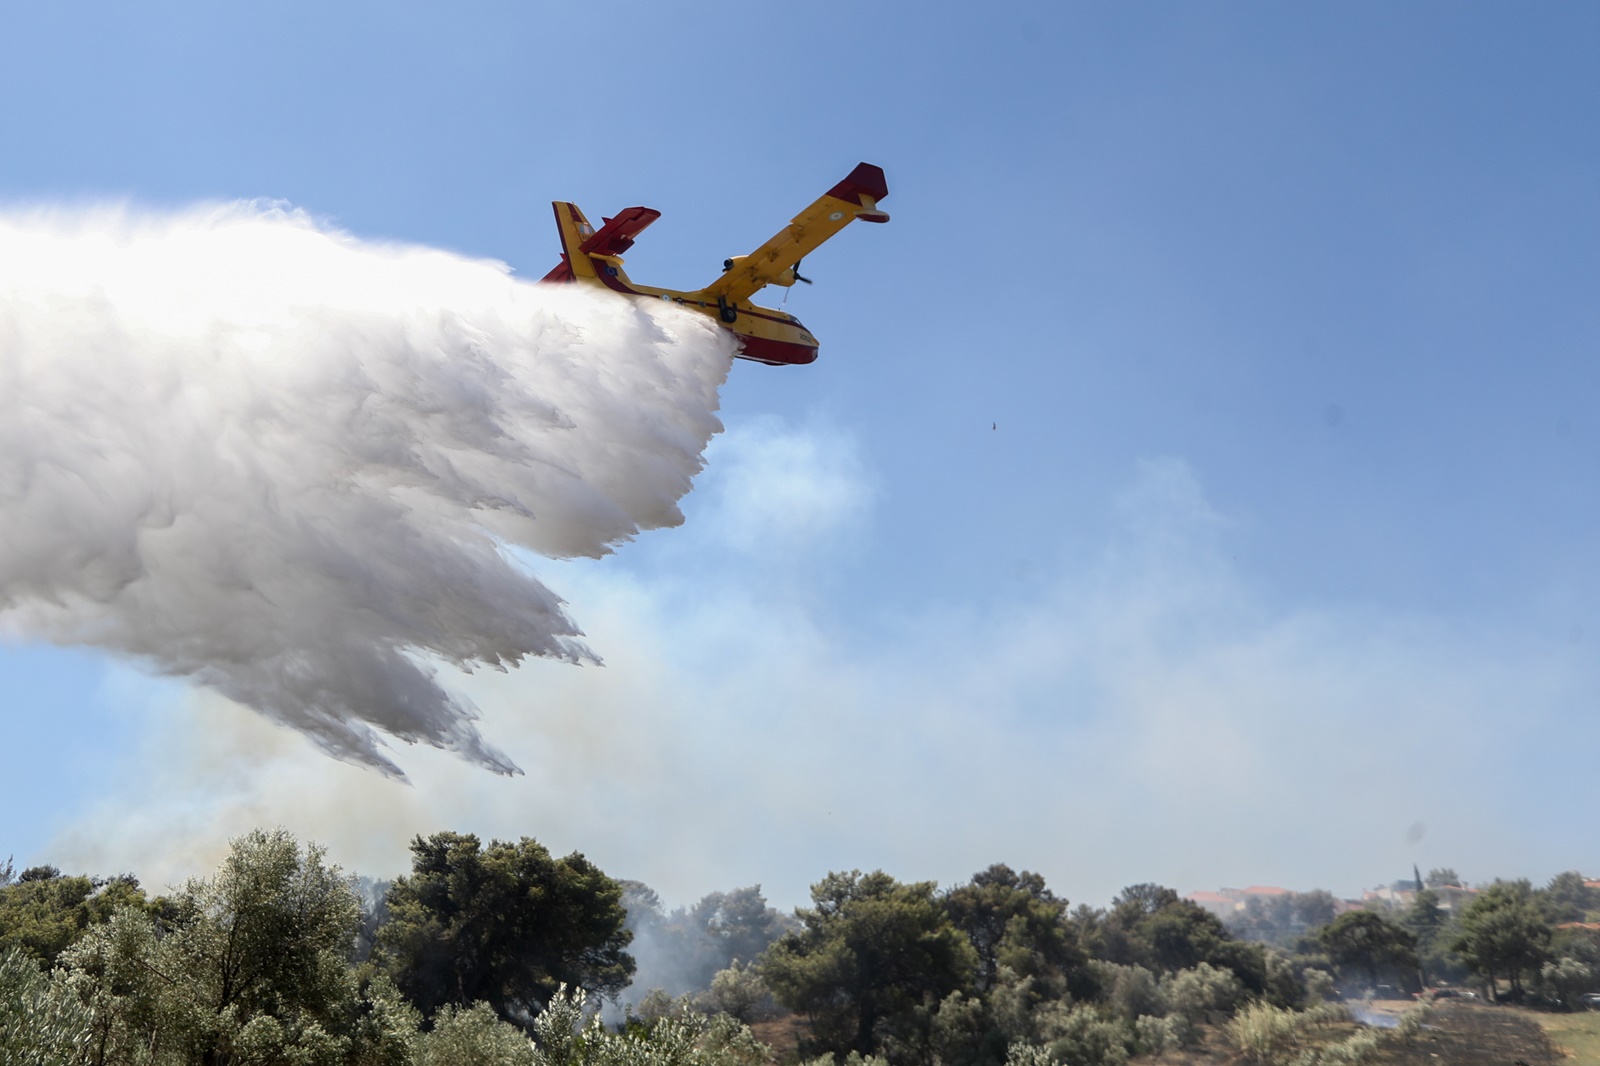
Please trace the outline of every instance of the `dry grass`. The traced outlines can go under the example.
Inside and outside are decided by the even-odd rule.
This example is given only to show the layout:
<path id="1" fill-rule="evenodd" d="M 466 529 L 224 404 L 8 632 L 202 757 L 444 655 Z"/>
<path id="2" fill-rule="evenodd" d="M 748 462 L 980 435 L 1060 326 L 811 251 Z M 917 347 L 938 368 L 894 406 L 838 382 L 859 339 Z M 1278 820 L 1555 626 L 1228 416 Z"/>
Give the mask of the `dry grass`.
<path id="1" fill-rule="evenodd" d="M 1600 1015 L 1543 1015 L 1517 1009 L 1447 1001 L 1433 1007 L 1409 1043 L 1391 1031 L 1383 1033 L 1373 1066 L 1508 1066 L 1519 1059 L 1531 1066 L 1578 1066 L 1592 1062 L 1600 1066 L 1600 1058 L 1566 1057 L 1552 1041 L 1551 1036 L 1576 1052 L 1578 1044 L 1567 1041 L 1571 1031 L 1547 1034 L 1541 1023 L 1550 1022 L 1593 1026 L 1573 1040 L 1591 1032 L 1600 1041 Z M 1228 1044 L 1220 1031 L 1207 1029 L 1200 1047 L 1135 1060 L 1133 1066 L 1236 1066 L 1243 1060 Z M 1347 1024 L 1329 1026 L 1309 1044 L 1322 1047 L 1347 1040 L 1362 1027 Z M 1394 1014 L 1405 1005 L 1396 1002 Z"/>
<path id="2" fill-rule="evenodd" d="M 1550 1036 L 1569 1056 L 1565 1061 L 1569 1066 L 1600 1066 L 1600 1012 L 1585 1011 L 1571 1014 L 1531 1014 Z"/>
<path id="3" fill-rule="evenodd" d="M 783 1014 L 778 1018 L 752 1023 L 751 1028 L 757 1039 L 772 1048 L 774 1063 L 779 1064 L 791 1064 L 801 1061 L 801 1044 L 809 1035 L 809 1027 L 804 1018 L 795 1014 Z"/>
<path id="4" fill-rule="evenodd" d="M 1566 1061 L 1530 1012 L 1461 1001 L 1445 1001 L 1432 1006 L 1422 1027 L 1409 1042 L 1388 1035 L 1376 1063 L 1392 1066 L 1507 1066 L 1519 1060 L 1531 1066 L 1559 1066 Z"/>
<path id="5" fill-rule="evenodd" d="M 1508 1066 L 1519 1059 L 1532 1066 L 1600 1066 L 1600 1012 L 1548 1014 L 1509 1007 L 1458 1001 L 1443 1001 L 1432 1006 L 1414 1037 L 1407 1043 L 1391 1031 L 1384 1034 L 1372 1066 Z M 1205 1026 L 1199 1031 L 1197 1045 L 1135 1060 L 1131 1066 L 1239 1066 L 1242 1059 L 1220 1027 Z M 799 1044 L 807 1034 L 804 1020 L 792 1015 L 752 1026 L 758 1038 L 773 1048 L 775 1064 L 796 1064 Z M 1331 1023 L 1318 1027 L 1308 1044 L 1323 1046 L 1347 1039 L 1362 1029 L 1353 1023 Z M 1409 1003 L 1377 1004 L 1381 1012 L 1399 1014 Z"/>

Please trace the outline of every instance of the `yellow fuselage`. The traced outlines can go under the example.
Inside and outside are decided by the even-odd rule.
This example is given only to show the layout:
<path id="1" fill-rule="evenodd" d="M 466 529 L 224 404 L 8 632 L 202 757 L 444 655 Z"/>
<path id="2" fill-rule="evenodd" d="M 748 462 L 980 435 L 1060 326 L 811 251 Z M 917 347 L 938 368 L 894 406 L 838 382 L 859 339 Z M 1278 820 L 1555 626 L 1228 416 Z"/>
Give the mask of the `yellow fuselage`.
<path id="1" fill-rule="evenodd" d="M 769 284 L 786 287 L 805 280 L 797 273 L 802 259 L 853 221 L 884 223 L 890 218 L 877 204 L 889 193 L 882 168 L 862 162 L 752 253 L 725 260 L 722 275 L 700 290 L 682 291 L 635 284 L 625 273 L 621 253 L 632 247 L 635 237 L 658 218 L 661 212 L 642 206 L 624 208 L 596 231 L 574 203 L 557 201 L 553 205 L 563 247 L 561 261 L 543 280 L 547 282 L 577 281 L 602 286 L 623 295 L 667 301 L 711 317 L 741 341 L 738 356 L 773 365 L 807 364 L 816 360 L 818 341 L 797 319 L 783 311 L 754 304 L 750 298 Z"/>
<path id="2" fill-rule="evenodd" d="M 573 280 L 601 286 L 620 294 L 662 300 L 707 315 L 742 340 L 739 356 L 772 365 L 806 364 L 816 360 L 818 345 L 816 338 L 793 316 L 780 310 L 758 306 L 747 300 L 728 301 L 701 290 L 683 291 L 648 286 L 633 282 L 625 273 L 622 257 L 581 251 L 582 245 L 594 231 L 575 204 L 557 203 L 555 211 Z"/>

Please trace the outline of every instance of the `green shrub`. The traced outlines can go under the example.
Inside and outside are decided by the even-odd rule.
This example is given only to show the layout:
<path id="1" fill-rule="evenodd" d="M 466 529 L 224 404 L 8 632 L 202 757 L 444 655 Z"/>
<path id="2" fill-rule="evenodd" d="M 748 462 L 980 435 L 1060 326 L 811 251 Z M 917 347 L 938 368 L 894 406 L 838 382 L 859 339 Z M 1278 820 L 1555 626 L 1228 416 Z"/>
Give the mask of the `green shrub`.
<path id="1" fill-rule="evenodd" d="M 699 997 L 700 1004 L 711 1013 L 728 1014 L 740 1022 L 747 1023 L 772 1017 L 776 1013 L 777 1007 L 770 991 L 754 966 L 742 966 L 737 959 L 730 966 L 714 974 L 709 989 Z"/>
<path id="2" fill-rule="evenodd" d="M 1432 1008 L 1426 1004 L 1420 1004 L 1401 1014 L 1394 1032 L 1395 1038 L 1409 1047 L 1420 1033 L 1427 1020 L 1432 1015 Z"/>
<path id="3" fill-rule="evenodd" d="M 1018 1041 L 1009 1044 L 1005 1066 L 1059 1066 L 1058 1061 L 1047 1047 Z"/>
<path id="4" fill-rule="evenodd" d="M 1301 1029 L 1297 1013 L 1257 1001 L 1245 1005 L 1226 1026 L 1225 1033 L 1230 1044 L 1249 1062 L 1264 1066 L 1276 1066 L 1297 1044 Z"/>
<path id="5" fill-rule="evenodd" d="M 1052 1019 L 1049 1048 L 1051 1056 L 1062 1066 L 1124 1066 L 1137 1042 L 1131 1025 L 1115 1017 L 1106 1017 L 1092 1007 L 1078 1005 Z"/>
<path id="6" fill-rule="evenodd" d="M 1309 1050 L 1301 1054 L 1294 1062 L 1294 1066 L 1364 1066 L 1375 1059 L 1380 1045 L 1380 1035 L 1377 1030 L 1363 1029 L 1344 1040 L 1317 1050 Z"/>
<path id="7" fill-rule="evenodd" d="M 24 1063 L 30 1066 L 63 1066 L 80 1061 L 79 1056 L 87 1052 L 91 1033 L 88 1014 L 59 978 L 44 973 L 32 957 L 14 946 L 0 953 L 0 1063 Z"/>
<path id="8" fill-rule="evenodd" d="M 1323 969 L 1307 967 L 1303 972 L 1302 977 L 1308 998 L 1313 1004 L 1334 1000 L 1336 993 L 1336 983 L 1332 974 Z"/>
<path id="9" fill-rule="evenodd" d="M 519 1029 L 500 1020 L 489 1004 L 480 1002 L 465 1010 L 447 1004 L 436 1014 L 433 1032 L 422 1035 L 416 1042 L 415 1066 L 461 1066 L 470 1062 L 474 1066 L 540 1066 L 540 1061 L 531 1042 Z"/>
<path id="10" fill-rule="evenodd" d="M 1135 1033 L 1141 1052 L 1150 1054 L 1185 1046 L 1193 1037 L 1193 1030 L 1188 1020 L 1181 1014 L 1171 1014 L 1164 1017 L 1145 1016 L 1137 1019 L 1134 1024 Z"/>
<path id="11" fill-rule="evenodd" d="M 1243 986 L 1231 970 L 1223 969 L 1201 962 L 1195 968 L 1182 970 L 1167 976 L 1161 983 L 1161 992 L 1169 1013 L 1180 1015 L 1193 1025 L 1213 1020 L 1215 1016 L 1230 1014 L 1244 996 Z"/>
<path id="12" fill-rule="evenodd" d="M 1109 988 L 1109 1002 L 1121 1017 L 1130 1023 L 1143 1016 L 1162 1017 L 1167 1011 L 1155 974 L 1141 966 L 1124 966 L 1105 963 L 1104 970 Z"/>
<path id="13" fill-rule="evenodd" d="M 1371 1053 L 1366 1048 L 1368 1035 L 1373 1040 L 1372 1048 L 1376 1047 L 1377 1032 L 1367 1030 L 1344 1042 L 1348 1046 L 1341 1051 L 1339 1045 L 1317 1051 L 1304 1046 L 1315 1032 L 1349 1021 L 1348 1011 L 1336 1004 L 1321 1004 L 1302 1011 L 1289 1010 L 1261 1001 L 1254 1001 L 1245 1005 L 1226 1026 L 1225 1035 L 1244 1060 L 1257 1066 L 1277 1066 L 1287 1063 L 1297 1066 L 1351 1066 L 1367 1060 L 1358 1056 Z"/>

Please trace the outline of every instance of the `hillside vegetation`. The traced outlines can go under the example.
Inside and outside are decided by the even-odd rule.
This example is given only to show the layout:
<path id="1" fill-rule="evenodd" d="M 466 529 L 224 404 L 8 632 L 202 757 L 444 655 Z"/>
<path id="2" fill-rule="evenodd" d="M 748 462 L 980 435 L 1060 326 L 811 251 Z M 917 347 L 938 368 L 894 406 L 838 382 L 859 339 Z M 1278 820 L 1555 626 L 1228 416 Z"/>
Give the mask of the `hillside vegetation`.
<path id="1" fill-rule="evenodd" d="M 1324 892 L 1289 901 L 1277 925 L 1257 908 L 1232 926 L 1159 884 L 1130 885 L 1104 908 L 1068 905 L 1038 875 L 996 864 L 955 887 L 899 880 L 881 871 L 831 872 L 811 887 L 811 905 L 780 915 L 753 886 L 714 894 L 670 913 L 646 884 L 613 879 L 578 853 L 558 858 L 533 839 L 483 842 L 470 834 L 442 833 L 412 841 L 412 870 L 390 883 L 350 877 L 282 830 L 242 836 L 218 871 L 153 898 L 130 876 L 106 878 L 0 866 L 0 1062 L 61 1066 L 441 1066 L 448 1063 L 614 1066 L 1117 1066 L 1132 1061 L 1287 1066 L 1349 1066 L 1360 1063 L 1557 1061 L 1547 1030 L 1579 1051 L 1598 1029 L 1567 1022 L 1600 971 L 1600 947 L 1582 921 L 1597 902 L 1581 876 L 1565 873 L 1541 889 L 1519 880 L 1454 891 L 1451 910 L 1420 883 L 1404 911 L 1336 910 Z M 1369 1002 L 1378 991 L 1430 1001 L 1398 1012 Z M 1455 981 L 1452 999 L 1422 988 Z"/>

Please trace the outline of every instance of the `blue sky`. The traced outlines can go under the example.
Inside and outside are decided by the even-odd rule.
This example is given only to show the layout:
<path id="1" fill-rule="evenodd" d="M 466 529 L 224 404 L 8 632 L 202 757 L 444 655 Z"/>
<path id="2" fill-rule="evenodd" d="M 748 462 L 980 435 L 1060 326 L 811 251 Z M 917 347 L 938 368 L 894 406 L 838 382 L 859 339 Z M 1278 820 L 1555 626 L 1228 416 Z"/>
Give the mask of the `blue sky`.
<path id="1" fill-rule="evenodd" d="M 760 879 L 788 903 L 829 868 L 856 864 L 949 882 L 995 860 L 1042 869 L 1073 899 L 1102 900 L 1124 882 L 1167 879 L 1182 890 L 1255 880 L 1350 891 L 1434 863 L 1479 879 L 1594 867 L 1580 835 L 1534 811 L 1581 811 L 1595 741 L 1597 611 L 1600 193 L 1598 11 L 1581 4 L 1099 5 L 880 5 L 872 13 L 791 5 L 285 4 L 270 9 L 171 3 L 37 7 L 8 13 L 0 78 L 0 200 L 20 204 L 122 200 L 159 208 L 215 199 L 283 198 L 362 236 L 433 244 L 540 275 L 555 261 L 548 201 L 573 198 L 593 217 L 636 202 L 665 213 L 628 257 L 636 279 L 689 287 L 758 242 L 861 159 L 886 168 L 891 225 L 853 227 L 813 257 L 790 306 L 823 341 L 819 363 L 795 370 L 738 364 L 722 398 L 727 425 L 682 529 L 653 533 L 604 562 L 551 569 L 608 664 L 609 725 L 628 736 L 659 720 L 692 737 L 667 765 L 584 763 L 560 730 L 500 740 L 529 764 L 583 765 L 581 818 L 553 791 L 520 794 L 527 818 L 497 816 L 499 783 L 420 773 L 406 803 L 426 812 L 430 788 L 486 791 L 451 814 L 485 832 L 532 834 L 683 895 Z M 427 820 L 385 824 L 386 844 L 362 851 L 355 832 L 273 804 L 274 790 L 368 787 L 291 736 L 251 771 L 252 726 L 170 686 L 142 687 L 100 655 L 14 644 L 0 650 L 7 742 L 0 750 L 0 855 L 146 868 L 144 855 L 115 849 L 108 808 L 179 819 L 204 853 L 237 809 L 330 837 L 357 866 L 387 862 Z M 649 809 L 682 778 L 715 780 L 727 796 L 763 783 L 725 768 L 744 760 L 777 781 L 736 836 L 651 825 Z M 812 821 L 806 781 L 855 811 L 848 830 Z M 535 701 L 582 684 L 542 664 L 521 674 Z M 221 750 L 246 780 L 224 792 L 204 764 Z M 220 722 L 218 748 L 161 741 Z M 754 650 L 727 628 L 732 616 L 774 639 Z M 740 679 L 757 659 L 781 695 Z M 670 808 L 692 825 L 699 793 Z M 497 693 L 477 693 L 495 730 Z M 147 864 L 177 875 L 183 855 Z"/>

